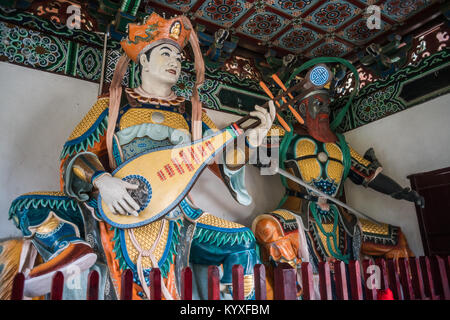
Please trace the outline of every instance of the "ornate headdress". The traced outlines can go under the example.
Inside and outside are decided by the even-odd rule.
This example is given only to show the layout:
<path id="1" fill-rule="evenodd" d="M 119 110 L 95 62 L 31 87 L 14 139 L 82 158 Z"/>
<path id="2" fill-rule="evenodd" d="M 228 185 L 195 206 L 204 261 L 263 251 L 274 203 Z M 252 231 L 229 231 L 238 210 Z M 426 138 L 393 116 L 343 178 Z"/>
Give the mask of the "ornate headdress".
<path id="1" fill-rule="evenodd" d="M 121 82 L 128 66 L 130 59 L 139 64 L 140 55 L 161 44 L 167 43 L 173 45 L 182 51 L 189 41 L 192 47 L 195 59 L 194 64 L 196 72 L 196 80 L 191 98 L 192 110 L 192 135 L 194 140 L 202 138 L 202 125 L 201 121 L 202 107 L 198 93 L 198 88 L 204 81 L 204 74 L 205 70 L 204 63 L 197 35 L 193 29 L 192 25 L 188 18 L 184 16 L 178 16 L 171 19 L 164 19 L 156 13 L 152 13 L 149 17 L 148 15 L 142 24 L 129 24 L 127 27 L 128 36 L 120 42 L 125 53 L 118 61 L 113 77 L 110 88 L 110 101 L 107 134 L 107 145 L 110 165 L 113 170 L 115 164 L 112 152 L 112 142 L 115 126 L 118 116 L 119 107 L 122 91 Z"/>
<path id="2" fill-rule="evenodd" d="M 182 51 L 188 42 L 191 30 L 188 26 L 183 25 L 182 19 L 178 17 L 167 20 L 161 17 L 158 14 L 154 13 L 146 18 L 143 24 L 131 24 L 127 25 L 128 37 L 120 42 L 120 43 L 127 56 L 137 63 L 140 55 L 146 52 L 154 47 L 164 43 L 172 44 L 181 51 Z"/>

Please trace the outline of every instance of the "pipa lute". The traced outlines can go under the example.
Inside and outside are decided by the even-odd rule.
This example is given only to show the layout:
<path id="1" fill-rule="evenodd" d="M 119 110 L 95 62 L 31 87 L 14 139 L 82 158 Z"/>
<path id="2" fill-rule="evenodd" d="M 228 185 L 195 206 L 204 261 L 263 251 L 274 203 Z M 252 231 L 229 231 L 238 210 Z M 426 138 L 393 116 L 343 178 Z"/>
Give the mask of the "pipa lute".
<path id="1" fill-rule="evenodd" d="M 247 116 L 237 122 L 205 138 L 190 143 L 158 148 L 129 159 L 118 167 L 111 175 L 140 186 L 137 190 L 128 190 L 133 199 L 141 206 L 137 216 L 116 214 L 112 213 L 99 194 L 98 201 L 100 213 L 106 222 L 115 227 L 126 228 L 138 227 L 149 223 L 159 218 L 169 212 L 183 200 L 209 162 L 228 144 L 244 132 L 240 125 L 252 118 Z M 248 129 L 258 125 L 260 121 L 258 120 L 244 129 Z"/>

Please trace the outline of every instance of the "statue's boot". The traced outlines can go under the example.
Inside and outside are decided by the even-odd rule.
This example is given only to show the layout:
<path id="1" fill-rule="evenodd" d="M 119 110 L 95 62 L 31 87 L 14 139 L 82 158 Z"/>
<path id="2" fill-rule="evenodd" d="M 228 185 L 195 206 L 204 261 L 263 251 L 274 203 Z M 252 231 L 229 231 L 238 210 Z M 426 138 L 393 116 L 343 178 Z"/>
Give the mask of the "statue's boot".
<path id="1" fill-rule="evenodd" d="M 49 219 L 46 224 L 39 227 L 35 234 L 33 241 L 37 246 L 43 248 L 51 254 L 45 262 L 31 269 L 26 276 L 24 294 L 29 297 L 40 296 L 50 292 L 52 280 L 56 272 L 61 271 L 64 275 L 66 280 L 68 276 L 80 274 L 96 263 L 97 256 L 89 244 L 77 236 L 74 226 L 67 222 L 63 222 L 55 216 Z"/>

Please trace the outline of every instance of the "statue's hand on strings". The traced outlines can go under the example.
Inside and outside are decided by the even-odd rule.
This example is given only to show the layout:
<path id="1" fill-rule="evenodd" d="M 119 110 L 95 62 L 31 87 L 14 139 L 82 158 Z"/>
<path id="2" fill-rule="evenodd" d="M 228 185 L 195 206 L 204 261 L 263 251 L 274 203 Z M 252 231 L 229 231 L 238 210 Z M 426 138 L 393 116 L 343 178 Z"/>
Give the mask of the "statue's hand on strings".
<path id="1" fill-rule="evenodd" d="M 248 143 L 253 147 L 258 147 L 262 142 L 264 138 L 267 134 L 271 127 L 276 115 L 275 106 L 271 99 L 268 104 L 269 106 L 269 111 L 255 104 L 255 111 L 250 112 L 250 115 L 259 118 L 261 122 L 257 127 L 248 130 L 247 137 Z"/>
<path id="2" fill-rule="evenodd" d="M 136 211 L 140 209 L 139 204 L 133 199 L 127 191 L 127 189 L 136 189 L 140 186 L 129 183 L 118 178 L 113 177 L 109 174 L 105 174 L 94 180 L 94 185 L 99 191 L 102 199 L 111 211 L 112 213 L 117 214 L 124 214 L 122 215 L 131 214 L 138 217 L 138 212 Z"/>

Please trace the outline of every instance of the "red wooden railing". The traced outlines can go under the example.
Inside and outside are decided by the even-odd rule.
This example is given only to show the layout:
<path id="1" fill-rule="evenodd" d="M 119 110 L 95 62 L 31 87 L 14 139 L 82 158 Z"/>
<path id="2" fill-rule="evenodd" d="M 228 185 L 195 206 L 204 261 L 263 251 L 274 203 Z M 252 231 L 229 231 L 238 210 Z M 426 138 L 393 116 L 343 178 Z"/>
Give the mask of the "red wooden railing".
<path id="1" fill-rule="evenodd" d="M 395 300 L 450 300 L 450 286 L 449 282 L 450 258 L 446 257 L 433 256 L 415 258 L 392 260 L 377 259 L 374 263 L 368 260 L 360 261 L 350 261 L 347 266 L 342 262 L 336 262 L 331 266 L 329 262 L 320 262 L 319 267 L 319 292 L 318 297 L 315 290 L 312 269 L 310 263 L 306 262 L 302 263 L 299 271 L 301 275 L 301 283 L 297 283 L 297 272 L 287 264 L 280 264 L 274 271 L 274 296 L 276 300 L 297 300 L 297 285 L 302 287 L 302 299 L 307 300 L 333 300 L 332 280 L 335 284 L 335 296 L 337 300 L 364 300 L 378 300 L 377 288 L 366 285 L 378 277 L 379 289 L 392 291 Z M 255 300 L 267 300 L 266 281 L 266 271 L 264 265 L 257 264 L 254 269 Z M 244 300 L 244 272 L 241 265 L 234 265 L 232 271 L 233 300 Z M 220 300 L 220 293 L 219 270 L 217 266 L 208 266 L 208 300 Z M 155 267 L 149 274 L 151 300 L 161 300 L 162 296 L 161 285 L 161 271 Z M 131 270 L 125 270 L 122 275 L 121 283 L 120 300 L 132 300 L 133 275 Z M 181 300 L 192 300 L 192 272 L 190 268 L 186 268 L 182 271 L 181 288 Z M 88 276 L 88 282 L 86 296 L 86 300 L 97 300 L 99 293 L 99 275 L 97 271 L 91 271 Z M 63 296 L 64 274 L 58 271 L 53 278 L 50 300 L 61 300 Z M 14 279 L 11 300 L 23 300 L 25 276 L 19 272 Z M 333 266 L 334 276 L 329 270 Z"/>

